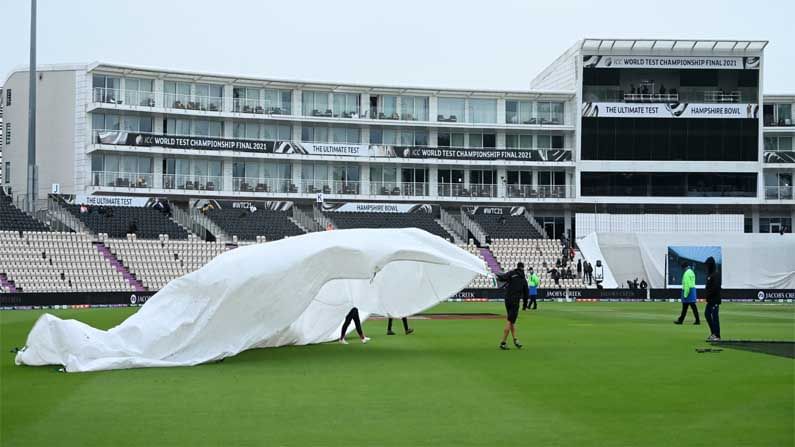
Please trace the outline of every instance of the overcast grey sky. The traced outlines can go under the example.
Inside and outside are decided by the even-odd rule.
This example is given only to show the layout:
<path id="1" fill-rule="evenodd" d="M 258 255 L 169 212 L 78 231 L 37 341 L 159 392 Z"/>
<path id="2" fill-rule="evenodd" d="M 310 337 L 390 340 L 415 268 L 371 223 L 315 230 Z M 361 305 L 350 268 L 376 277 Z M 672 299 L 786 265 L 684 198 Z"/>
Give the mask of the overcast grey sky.
<path id="1" fill-rule="evenodd" d="M 771 41 L 766 51 L 764 89 L 768 93 L 795 92 L 795 1 L 745 0 L 586 1 L 566 0 L 531 1 L 409 0 L 390 1 L 318 0 L 246 1 L 242 0 L 38 0 L 38 64 L 103 61 L 179 69 L 282 78 L 363 83 L 495 89 L 527 89 L 531 78 L 582 37 L 763 39 Z M 0 0 L 0 15 L 4 26 L 0 67 L 0 83 L 12 68 L 28 63 L 29 0 Z"/>

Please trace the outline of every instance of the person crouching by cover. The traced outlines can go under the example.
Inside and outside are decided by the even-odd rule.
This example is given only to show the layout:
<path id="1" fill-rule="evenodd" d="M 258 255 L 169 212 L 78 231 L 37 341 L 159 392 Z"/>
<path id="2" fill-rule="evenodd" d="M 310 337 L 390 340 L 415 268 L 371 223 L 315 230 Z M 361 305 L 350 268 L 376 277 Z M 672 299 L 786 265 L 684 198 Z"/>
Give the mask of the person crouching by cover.
<path id="1" fill-rule="evenodd" d="M 401 318 L 404 329 L 406 335 L 411 335 L 414 331 L 413 329 L 409 328 L 408 323 L 408 321 L 406 317 L 402 317 L 404 318 Z M 392 331 L 393 319 L 392 317 L 388 318 L 388 322 L 387 335 L 394 335 L 396 334 Z"/>
<path id="2" fill-rule="evenodd" d="M 371 340 L 364 335 L 362 328 L 358 310 L 356 307 L 353 307 L 346 316 L 342 327 L 341 334 L 339 339 L 339 343 L 343 344 L 347 344 L 345 337 L 349 326 L 352 320 L 355 325 L 356 331 L 362 343 L 366 343 Z"/>
<path id="3" fill-rule="evenodd" d="M 695 275 L 691 267 L 686 262 L 682 262 L 682 267 L 684 271 L 682 278 L 682 308 L 681 313 L 678 319 L 673 322 L 676 324 L 681 325 L 686 317 L 688 307 L 692 309 L 695 319 L 694 325 L 700 325 L 700 320 L 698 310 L 696 303 L 696 292 Z"/>
<path id="4" fill-rule="evenodd" d="M 529 294 L 528 289 L 528 284 L 525 276 L 523 263 L 519 262 L 516 269 L 503 273 L 497 275 L 498 279 L 505 282 L 506 293 L 505 304 L 507 315 L 507 320 L 503 331 L 503 335 L 500 345 L 500 349 L 507 350 L 506 342 L 509 332 L 512 336 L 514 344 L 517 348 L 523 347 L 516 336 L 515 324 L 518 317 L 520 300 L 527 298 Z"/>
<path id="5" fill-rule="evenodd" d="M 705 295 L 706 305 L 704 313 L 711 333 L 707 341 L 720 341 L 719 307 L 721 303 L 721 279 L 720 272 L 717 271 L 714 257 L 709 257 L 705 262 L 707 269 L 707 276 L 705 290 Z"/>

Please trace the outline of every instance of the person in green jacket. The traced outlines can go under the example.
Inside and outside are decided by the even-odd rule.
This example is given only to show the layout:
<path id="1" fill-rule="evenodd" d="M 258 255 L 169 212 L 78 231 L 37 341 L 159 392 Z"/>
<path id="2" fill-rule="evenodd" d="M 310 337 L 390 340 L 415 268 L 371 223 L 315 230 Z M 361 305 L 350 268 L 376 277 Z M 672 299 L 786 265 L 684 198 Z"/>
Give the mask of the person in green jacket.
<path id="1" fill-rule="evenodd" d="M 535 274 L 532 267 L 530 267 L 529 272 L 528 284 L 529 288 L 529 295 L 530 303 L 528 304 L 526 297 L 523 301 L 523 310 L 525 310 L 532 307 L 532 309 L 537 309 L 537 300 L 538 286 L 540 285 L 540 281 L 539 277 Z"/>
<path id="2" fill-rule="evenodd" d="M 695 274 L 690 266 L 686 262 L 682 262 L 682 267 L 684 271 L 682 278 L 682 308 L 681 313 L 678 319 L 673 322 L 676 324 L 681 325 L 686 317 L 688 306 L 692 309 L 695 319 L 694 325 L 700 325 L 700 320 L 698 310 L 696 304 L 696 285 Z"/>

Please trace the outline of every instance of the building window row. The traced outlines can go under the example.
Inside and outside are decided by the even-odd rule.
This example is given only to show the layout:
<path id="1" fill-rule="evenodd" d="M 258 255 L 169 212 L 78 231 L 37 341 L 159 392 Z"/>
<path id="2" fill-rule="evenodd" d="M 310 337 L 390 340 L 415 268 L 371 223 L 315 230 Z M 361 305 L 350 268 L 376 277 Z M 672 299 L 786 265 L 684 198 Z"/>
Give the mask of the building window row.
<path id="1" fill-rule="evenodd" d="M 430 97 L 413 95 L 369 95 L 369 110 L 362 111 L 362 94 L 354 93 L 305 90 L 301 92 L 302 115 L 307 116 L 337 118 L 362 118 L 410 121 L 430 121 Z M 156 103 L 154 87 L 154 80 L 98 74 L 93 74 L 93 102 L 153 107 Z M 167 80 L 163 82 L 162 105 L 168 108 L 207 111 L 224 111 L 225 86 L 221 84 L 188 82 Z M 293 90 L 287 89 L 274 89 L 234 85 L 232 89 L 232 111 L 242 113 L 292 115 Z M 488 98 L 438 97 L 436 122 L 498 123 L 497 100 Z M 506 124 L 563 124 L 563 102 L 542 102 L 507 100 L 505 106 Z"/>

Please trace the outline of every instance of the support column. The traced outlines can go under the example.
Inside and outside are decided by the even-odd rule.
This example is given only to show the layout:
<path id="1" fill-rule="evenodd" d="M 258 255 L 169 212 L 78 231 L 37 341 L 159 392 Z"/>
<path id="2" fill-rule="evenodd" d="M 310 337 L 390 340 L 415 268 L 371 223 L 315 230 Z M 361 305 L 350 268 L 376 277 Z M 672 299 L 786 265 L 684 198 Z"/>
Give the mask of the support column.
<path id="1" fill-rule="evenodd" d="M 756 207 L 756 206 L 752 208 L 752 220 L 753 218 L 752 229 L 753 233 L 759 233 L 759 219 L 760 215 L 758 207 Z"/>
<path id="2" fill-rule="evenodd" d="M 229 192 L 233 191 L 233 160 L 230 158 L 224 158 L 222 165 L 222 191 L 225 191 Z"/>
<path id="3" fill-rule="evenodd" d="M 153 157 L 153 161 L 154 165 L 153 168 L 153 172 L 152 187 L 155 189 L 159 189 L 163 188 L 163 175 L 163 155 L 159 154 L 155 154 Z"/>
<path id="4" fill-rule="evenodd" d="M 505 198 L 507 195 L 506 187 L 507 181 L 507 169 L 504 165 L 497 168 L 497 197 Z"/>
<path id="5" fill-rule="evenodd" d="M 360 195 L 370 195 L 371 186 L 370 183 L 370 163 L 360 163 Z"/>
<path id="6" fill-rule="evenodd" d="M 428 179 L 429 191 L 428 197 L 434 198 L 438 197 L 438 165 L 430 165 L 428 171 Z"/>

